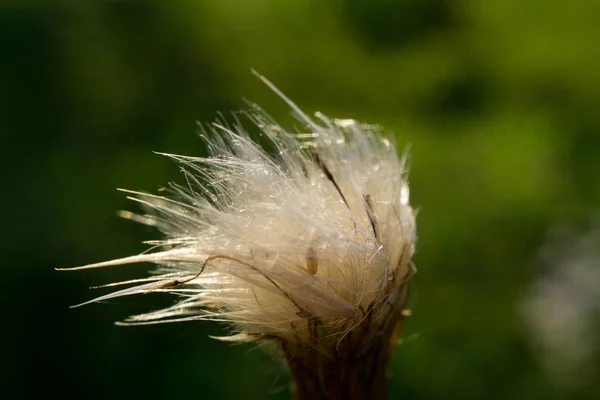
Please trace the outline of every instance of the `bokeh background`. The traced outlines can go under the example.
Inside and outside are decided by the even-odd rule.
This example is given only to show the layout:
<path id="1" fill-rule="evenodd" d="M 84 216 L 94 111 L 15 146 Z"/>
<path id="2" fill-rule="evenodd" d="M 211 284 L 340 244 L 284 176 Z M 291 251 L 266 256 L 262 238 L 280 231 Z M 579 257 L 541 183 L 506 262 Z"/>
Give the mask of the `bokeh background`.
<path id="1" fill-rule="evenodd" d="M 411 304 L 414 314 L 407 322 L 393 361 L 389 390 L 392 399 L 452 398 L 523 399 L 595 398 L 600 392 L 600 292 L 598 211 L 600 206 L 600 2 L 594 0 L 555 1 L 479 0 L 204 0 L 3 0 L 0 4 L 0 155 L 3 219 L 0 271 L 3 322 L 0 328 L 0 380 L 4 399 L 74 398 L 81 399 L 288 399 L 286 374 L 258 349 L 221 343 L 207 337 L 224 333 L 216 323 L 193 323 L 130 328 L 115 327 L 111 322 L 173 302 L 157 295 L 135 297 L 71 310 L 67 307 L 103 292 L 87 287 L 144 274 L 150 265 L 74 273 L 58 273 L 52 268 L 74 266 L 142 252 L 142 241 L 161 237 L 159 232 L 116 217 L 116 210 L 138 210 L 116 187 L 155 191 L 171 180 L 181 181 L 176 165 L 152 151 L 199 155 L 205 152 L 196 134 L 196 121 L 211 121 L 220 112 L 245 108 L 244 98 L 257 102 L 290 128 L 294 124 L 285 106 L 249 72 L 252 67 L 264 74 L 307 111 L 380 124 L 396 137 L 401 149 L 411 144 L 412 203 L 419 208 L 417 270 Z"/>

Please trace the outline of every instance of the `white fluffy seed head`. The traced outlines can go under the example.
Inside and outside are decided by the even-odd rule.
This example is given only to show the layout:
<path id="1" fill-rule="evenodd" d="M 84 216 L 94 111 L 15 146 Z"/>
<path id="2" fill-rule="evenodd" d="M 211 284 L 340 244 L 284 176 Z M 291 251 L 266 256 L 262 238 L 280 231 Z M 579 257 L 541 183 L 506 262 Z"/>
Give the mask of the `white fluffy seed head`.
<path id="1" fill-rule="evenodd" d="M 158 227 L 167 239 L 151 243 L 156 251 L 79 268 L 83 269 L 142 262 L 153 262 L 159 266 L 152 277 L 120 283 L 138 283 L 132 287 L 92 300 L 96 301 L 146 292 L 168 292 L 179 296 L 182 300 L 167 309 L 131 317 L 127 323 L 153 323 L 210 319 L 228 322 L 235 332 L 224 340 L 276 339 L 290 358 L 307 346 L 329 355 L 356 329 L 363 331 L 354 339 L 364 345 L 384 333 L 387 337 L 401 319 L 415 241 L 415 219 L 409 200 L 404 158 L 399 160 L 394 142 L 383 136 L 376 127 L 363 125 L 351 120 L 328 119 L 317 112 L 317 123 L 310 119 L 265 79 L 260 78 L 287 102 L 307 129 L 306 133 L 289 133 L 254 105 L 247 114 L 273 151 L 267 152 L 250 138 L 241 127 L 215 123 L 203 135 L 212 154 L 207 158 L 167 155 L 182 165 L 186 185 L 171 185 L 169 197 L 130 192 L 148 211 L 146 215 L 122 214 L 126 217 Z"/>

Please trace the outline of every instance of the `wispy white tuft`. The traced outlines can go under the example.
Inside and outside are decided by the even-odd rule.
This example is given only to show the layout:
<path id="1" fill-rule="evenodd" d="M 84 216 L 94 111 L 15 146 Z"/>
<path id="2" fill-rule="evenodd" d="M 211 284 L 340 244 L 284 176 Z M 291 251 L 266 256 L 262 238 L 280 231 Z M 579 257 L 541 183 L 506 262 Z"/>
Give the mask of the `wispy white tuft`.
<path id="1" fill-rule="evenodd" d="M 309 345 L 330 353 L 353 328 L 367 324 L 369 332 L 362 340 L 368 341 L 399 322 L 405 300 L 407 283 L 412 271 L 410 262 L 415 242 L 415 218 L 410 206 L 404 158 L 399 159 L 395 143 L 381 134 L 376 127 L 363 125 L 351 119 L 330 119 L 318 113 L 313 121 L 264 78 L 258 76 L 289 105 L 308 130 L 299 134 L 286 131 L 255 105 L 247 114 L 260 131 L 268 152 L 260 146 L 238 125 L 213 124 L 203 136 L 211 152 L 208 158 L 165 154 L 181 165 L 186 185 L 170 185 L 170 196 L 125 191 L 148 210 L 147 215 L 124 214 L 128 218 L 158 227 L 166 236 L 165 240 L 152 242 L 153 252 L 80 267 L 86 269 L 144 262 L 156 263 L 158 267 L 152 277 L 120 283 L 132 286 L 92 300 L 96 301 L 149 292 L 169 292 L 182 299 L 170 308 L 131 317 L 125 323 L 148 324 L 173 321 L 214 320 L 227 322 L 232 326 L 234 335 L 224 340 L 245 341 L 271 337 L 286 344 L 286 349 Z"/>

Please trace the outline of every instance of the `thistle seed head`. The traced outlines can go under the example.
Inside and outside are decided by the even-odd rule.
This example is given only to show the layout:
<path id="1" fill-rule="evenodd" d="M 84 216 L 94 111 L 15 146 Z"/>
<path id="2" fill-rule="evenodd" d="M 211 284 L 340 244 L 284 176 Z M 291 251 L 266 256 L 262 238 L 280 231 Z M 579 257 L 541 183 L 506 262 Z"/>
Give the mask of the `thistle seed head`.
<path id="1" fill-rule="evenodd" d="M 130 317 L 125 324 L 149 324 L 178 321 L 215 320 L 227 322 L 234 334 L 219 339 L 231 341 L 271 341 L 278 345 L 297 380 L 297 393 L 311 396 L 326 385 L 330 374 L 343 374 L 349 385 L 357 385 L 351 371 L 368 368 L 375 374 L 380 364 L 385 370 L 392 341 L 403 317 L 408 282 L 413 270 L 410 262 L 415 246 L 415 215 L 409 203 L 405 157 L 399 158 L 393 140 L 382 135 L 377 127 L 364 125 L 349 119 L 330 119 L 317 112 L 315 121 L 308 117 L 265 78 L 258 76 L 287 103 L 306 128 L 304 133 L 287 132 L 254 104 L 246 114 L 260 130 L 262 137 L 274 151 L 268 152 L 252 140 L 239 124 L 230 126 L 216 122 L 202 134 L 212 155 L 207 158 L 165 154 L 180 164 L 185 178 L 185 185 L 170 184 L 168 197 L 126 191 L 148 211 L 143 215 L 124 213 L 125 217 L 158 227 L 167 237 L 163 240 L 152 242 L 153 252 L 80 267 L 86 269 L 144 262 L 155 263 L 157 268 L 152 276 L 119 284 L 134 286 L 94 299 L 90 302 L 149 292 L 168 292 L 178 296 L 180 301 L 166 309 Z"/>

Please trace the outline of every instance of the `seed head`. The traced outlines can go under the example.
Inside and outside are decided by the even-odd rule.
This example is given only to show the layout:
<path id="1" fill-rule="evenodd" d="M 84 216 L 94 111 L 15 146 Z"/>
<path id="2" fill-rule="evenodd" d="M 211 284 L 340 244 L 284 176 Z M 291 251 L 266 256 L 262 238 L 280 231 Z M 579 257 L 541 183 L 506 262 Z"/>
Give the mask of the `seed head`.
<path id="1" fill-rule="evenodd" d="M 158 266 L 151 277 L 119 283 L 136 285 L 95 299 L 91 302 L 150 292 L 165 292 L 177 295 L 182 300 L 166 309 L 130 317 L 125 324 L 149 324 L 179 321 L 216 320 L 228 323 L 234 334 L 219 339 L 230 341 L 268 341 L 277 344 L 291 370 L 299 397 L 319 398 L 319 393 L 330 398 L 354 398 L 371 393 L 385 374 L 391 346 L 403 317 L 409 279 L 413 270 L 410 262 L 415 243 L 415 214 L 410 206 L 404 157 L 399 159 L 394 142 L 382 135 L 377 127 L 364 125 L 349 119 L 330 119 L 317 112 L 314 122 L 266 79 L 258 76 L 288 104 L 307 130 L 298 134 L 286 131 L 255 105 L 245 114 L 259 128 L 266 145 L 261 148 L 240 125 L 215 123 L 202 134 L 212 155 L 207 158 L 165 154 L 180 164 L 186 181 L 185 185 L 170 184 L 168 197 L 127 191 L 148 210 L 144 215 L 124 213 L 126 217 L 157 227 L 167 236 L 164 240 L 152 242 L 153 252 L 75 268 L 87 269 L 150 261 Z M 345 385 L 349 395 L 327 388 L 333 379 Z"/>

